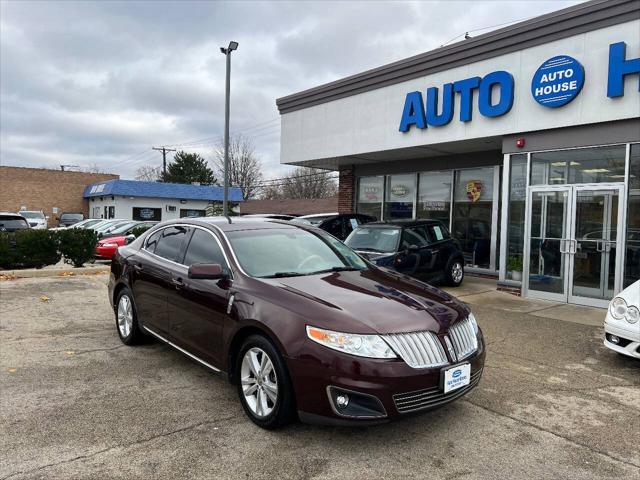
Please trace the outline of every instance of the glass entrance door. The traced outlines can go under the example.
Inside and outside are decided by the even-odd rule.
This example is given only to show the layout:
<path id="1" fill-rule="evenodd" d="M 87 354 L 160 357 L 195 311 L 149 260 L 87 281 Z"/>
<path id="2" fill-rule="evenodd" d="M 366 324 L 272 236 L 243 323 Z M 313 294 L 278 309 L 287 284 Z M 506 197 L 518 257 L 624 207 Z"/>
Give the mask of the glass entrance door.
<path id="1" fill-rule="evenodd" d="M 570 229 L 570 211 L 571 187 L 541 187 L 529 189 L 529 211 L 527 226 L 527 239 L 525 244 L 524 271 L 525 291 L 533 297 L 559 301 L 567 301 L 567 284 L 569 260 L 568 253 L 568 241 Z"/>
<path id="2" fill-rule="evenodd" d="M 622 266 L 620 255 L 622 239 L 618 232 L 622 211 L 619 206 L 623 193 L 623 185 L 589 185 L 585 186 L 560 186 L 530 187 L 526 230 L 524 276 L 524 291 L 527 296 L 558 301 L 606 307 L 607 303 L 620 288 L 621 270 Z"/>
<path id="3" fill-rule="evenodd" d="M 618 230 L 620 197 L 622 198 L 622 187 L 606 188 L 581 187 L 577 186 L 574 193 L 574 214 L 571 247 L 571 281 L 569 301 L 573 303 L 583 303 L 597 306 L 611 299 L 616 291 L 616 281 L 619 268 L 617 258 L 621 248 Z"/>

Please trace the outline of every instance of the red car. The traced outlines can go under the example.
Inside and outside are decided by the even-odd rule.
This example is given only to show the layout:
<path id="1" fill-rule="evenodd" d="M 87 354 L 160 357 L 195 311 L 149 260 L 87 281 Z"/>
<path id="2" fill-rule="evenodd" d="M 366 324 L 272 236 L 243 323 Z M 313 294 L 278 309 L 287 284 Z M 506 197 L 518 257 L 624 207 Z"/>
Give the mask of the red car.
<path id="1" fill-rule="evenodd" d="M 116 236 L 114 237 L 110 237 L 99 240 L 96 247 L 95 256 L 96 259 L 111 260 L 114 256 L 119 246 L 124 246 L 127 238 L 126 236 Z"/>

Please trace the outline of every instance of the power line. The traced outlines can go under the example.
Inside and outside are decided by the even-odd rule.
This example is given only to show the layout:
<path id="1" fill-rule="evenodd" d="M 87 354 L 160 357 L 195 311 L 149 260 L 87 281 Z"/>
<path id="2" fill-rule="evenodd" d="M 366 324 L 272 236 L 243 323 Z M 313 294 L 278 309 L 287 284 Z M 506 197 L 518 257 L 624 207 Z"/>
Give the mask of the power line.
<path id="1" fill-rule="evenodd" d="M 473 33 L 481 31 L 499 27 L 527 20 L 533 18 L 533 15 L 528 17 L 522 18 L 502 23 L 480 28 L 469 30 L 462 34 L 457 35 L 441 45 L 442 48 L 460 37 L 465 37 L 465 39 L 470 38 L 469 33 Z"/>

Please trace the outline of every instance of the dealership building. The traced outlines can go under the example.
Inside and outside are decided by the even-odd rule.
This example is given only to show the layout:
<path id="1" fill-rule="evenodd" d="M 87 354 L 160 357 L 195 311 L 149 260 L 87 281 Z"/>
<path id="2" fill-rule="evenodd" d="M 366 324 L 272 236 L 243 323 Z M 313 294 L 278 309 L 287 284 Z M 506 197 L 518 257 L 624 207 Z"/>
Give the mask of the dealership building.
<path id="1" fill-rule="evenodd" d="M 640 277 L 640 3 L 636 0 L 593 0 L 276 100 L 281 116 L 281 162 L 339 171 L 339 211 L 367 213 L 383 220 L 434 218 L 441 220 L 461 243 L 468 271 L 497 277 L 500 286 L 520 292 L 523 296 L 604 307 L 614 294 Z"/>

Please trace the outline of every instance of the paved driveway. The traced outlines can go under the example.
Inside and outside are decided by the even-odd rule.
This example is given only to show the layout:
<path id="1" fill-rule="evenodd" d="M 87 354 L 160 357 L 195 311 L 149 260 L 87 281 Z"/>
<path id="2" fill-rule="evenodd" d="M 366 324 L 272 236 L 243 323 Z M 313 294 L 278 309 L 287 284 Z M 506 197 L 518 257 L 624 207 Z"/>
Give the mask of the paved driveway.
<path id="1" fill-rule="evenodd" d="M 319 427 L 297 424 L 274 433 L 258 429 L 245 418 L 233 387 L 220 375 L 216 375 L 158 342 L 131 349 L 120 344 L 106 297 L 105 275 L 84 277 L 27 279 L 0 282 L 0 393 L 1 397 L 0 478 L 96 478 L 209 478 L 428 479 L 605 479 L 640 478 L 640 362 L 611 353 L 601 345 L 602 328 L 544 316 L 545 306 L 524 303 L 508 295 L 470 288 L 458 291 L 471 304 L 488 340 L 487 366 L 479 387 L 465 398 L 435 412 L 368 429 Z M 581 313 L 571 310 L 572 320 L 581 320 Z"/>

